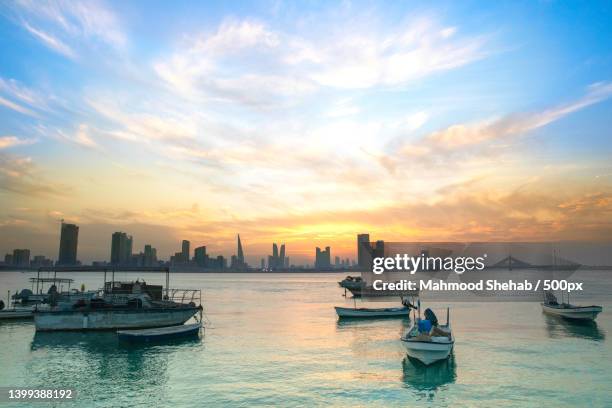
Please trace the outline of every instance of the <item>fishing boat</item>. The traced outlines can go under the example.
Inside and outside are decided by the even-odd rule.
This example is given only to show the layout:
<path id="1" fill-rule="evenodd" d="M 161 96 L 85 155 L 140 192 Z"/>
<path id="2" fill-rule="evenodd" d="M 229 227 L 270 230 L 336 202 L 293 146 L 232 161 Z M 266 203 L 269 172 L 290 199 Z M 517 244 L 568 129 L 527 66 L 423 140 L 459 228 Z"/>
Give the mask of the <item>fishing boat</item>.
<path id="1" fill-rule="evenodd" d="M 13 306 L 9 308 L 5 308 L 5 303 L 0 299 L 0 320 L 19 319 L 31 319 L 33 316 L 32 311 L 34 310 L 30 307 L 16 307 L 14 303 Z M 8 293 L 8 302 L 10 306 L 10 290 Z"/>
<path id="2" fill-rule="evenodd" d="M 360 277 L 347 276 L 346 278 L 338 282 L 339 286 L 345 289 L 345 295 L 347 290 L 355 297 L 383 297 L 406 296 L 418 296 L 419 290 L 377 290 Z"/>
<path id="3" fill-rule="evenodd" d="M 33 312 L 32 308 L 22 307 L 16 307 L 4 309 L 4 303 L 0 300 L 0 320 L 19 319 L 29 319 L 33 318 Z"/>
<path id="4" fill-rule="evenodd" d="M 377 308 L 358 308 L 336 307 L 335 308 L 337 315 L 341 318 L 363 318 L 374 317 L 378 318 L 383 317 L 408 317 L 410 310 L 408 307 Z"/>
<path id="5" fill-rule="evenodd" d="M 202 327 L 201 321 L 197 323 L 180 325 L 176 326 L 136 330 L 125 330 L 117 331 L 118 339 L 122 341 L 133 342 L 149 342 L 188 337 L 199 335 L 198 334 Z"/>
<path id="6" fill-rule="evenodd" d="M 438 325 L 436 316 L 429 308 L 425 312 L 426 319 L 417 318 L 412 325 L 401 339 L 407 351 L 408 356 L 421 362 L 426 365 L 429 365 L 448 358 L 454 346 L 454 340 L 449 319 L 449 309 L 447 309 L 447 321 L 445 325 Z"/>
<path id="7" fill-rule="evenodd" d="M 81 298 L 74 302 L 63 302 L 51 305 L 45 308 L 36 307 L 33 314 L 37 331 L 51 331 L 74 330 L 82 331 L 97 330 L 140 329 L 181 325 L 202 310 L 201 304 L 195 304 L 201 302 L 201 290 L 187 289 L 169 289 L 169 268 L 137 268 L 129 271 L 162 271 L 166 273 L 166 285 L 165 289 L 160 285 L 148 285 L 145 281 L 125 282 L 118 282 L 113 279 L 109 282 L 104 282 L 104 288 L 97 295 L 90 298 Z M 79 270 L 97 271 L 101 268 L 80 268 Z"/>
<path id="8" fill-rule="evenodd" d="M 544 292 L 545 299 L 542 305 L 541 303 L 543 312 L 552 315 L 561 317 L 572 320 L 589 321 L 595 320 L 598 314 L 602 312 L 602 307 L 594 305 L 588 306 L 583 306 L 573 305 L 569 303 L 569 298 L 567 303 L 558 303 L 556 296 L 550 291 Z"/>

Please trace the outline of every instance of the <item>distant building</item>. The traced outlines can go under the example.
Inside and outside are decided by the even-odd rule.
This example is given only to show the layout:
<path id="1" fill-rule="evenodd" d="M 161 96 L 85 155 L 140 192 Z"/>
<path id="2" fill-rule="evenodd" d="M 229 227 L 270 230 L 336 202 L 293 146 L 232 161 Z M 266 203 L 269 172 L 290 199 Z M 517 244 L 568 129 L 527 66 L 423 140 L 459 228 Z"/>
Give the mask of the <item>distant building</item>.
<path id="1" fill-rule="evenodd" d="M 358 264 L 360 268 L 369 269 L 371 265 L 371 254 L 370 239 L 369 234 L 359 234 L 357 237 L 357 246 Z"/>
<path id="2" fill-rule="evenodd" d="M 30 250 L 28 249 L 14 249 L 13 251 L 12 262 L 13 260 L 12 265 L 20 267 L 30 267 Z"/>
<path id="3" fill-rule="evenodd" d="M 194 249 L 194 260 L 197 265 L 198 266 L 203 268 L 207 266 L 207 259 L 208 257 L 206 251 L 206 246 L 201 246 Z"/>
<path id="4" fill-rule="evenodd" d="M 272 254 L 271 256 L 268 256 L 268 268 L 272 270 L 277 270 L 285 268 L 286 249 L 285 244 L 282 244 L 280 248 L 280 254 L 279 252 L 277 243 L 273 243 Z"/>
<path id="5" fill-rule="evenodd" d="M 244 254 L 240 238 L 240 236 L 238 233 L 237 238 L 237 255 L 231 257 L 231 259 L 230 268 L 236 270 L 245 270 L 249 267 L 248 266 L 244 260 Z"/>
<path id="6" fill-rule="evenodd" d="M 143 266 L 147 266 L 147 267 L 156 265 L 157 263 L 156 248 L 153 248 L 150 244 L 146 244 L 144 248 L 144 253 Z"/>
<path id="7" fill-rule="evenodd" d="M 182 243 L 182 257 L 184 262 L 187 263 L 189 262 L 190 258 L 190 241 L 186 240 L 183 240 Z"/>
<path id="8" fill-rule="evenodd" d="M 4 264 L 7 265 L 13 265 L 13 255 L 11 254 L 6 254 L 4 258 Z"/>
<path id="9" fill-rule="evenodd" d="M 32 262 L 31 260 L 30 266 L 39 268 L 40 267 L 48 267 L 53 265 L 53 260 L 49 259 L 42 255 L 37 255 L 35 256 L 34 256 Z"/>
<path id="10" fill-rule="evenodd" d="M 78 264 L 77 257 L 78 237 L 79 227 L 74 224 L 69 224 L 62 222 L 61 226 L 61 230 L 59 254 L 57 264 L 67 266 Z"/>
<path id="11" fill-rule="evenodd" d="M 339 256 L 335 256 L 334 266 L 339 267 L 340 267 L 341 263 L 340 262 L 340 258 Z"/>
<path id="12" fill-rule="evenodd" d="M 130 236 L 123 232 L 115 232 L 112 234 L 111 247 L 111 258 L 110 260 L 112 265 L 131 265 L 133 261 L 132 254 L 133 244 L 133 240 L 132 236 Z M 137 262 L 139 261 L 133 260 Z"/>
<path id="13" fill-rule="evenodd" d="M 331 267 L 331 251 L 329 246 L 322 250 L 318 247 L 316 248 L 315 265 L 315 269 L 325 269 Z"/>
<path id="14" fill-rule="evenodd" d="M 261 258 L 261 269 L 264 270 L 265 268 L 265 259 L 263 258 Z"/>

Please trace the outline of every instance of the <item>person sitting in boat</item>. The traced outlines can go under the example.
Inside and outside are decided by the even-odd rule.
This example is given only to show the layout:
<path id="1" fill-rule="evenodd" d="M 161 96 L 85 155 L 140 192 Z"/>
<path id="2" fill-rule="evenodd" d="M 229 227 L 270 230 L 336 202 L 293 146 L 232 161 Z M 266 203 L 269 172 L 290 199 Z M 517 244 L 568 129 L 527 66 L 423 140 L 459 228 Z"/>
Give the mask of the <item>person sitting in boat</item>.
<path id="1" fill-rule="evenodd" d="M 431 309 L 427 308 L 424 313 L 425 317 L 431 324 L 431 329 L 429 333 L 430 336 L 441 336 L 450 338 L 451 334 L 444 330 L 439 327 L 439 323 L 436 315 Z"/>

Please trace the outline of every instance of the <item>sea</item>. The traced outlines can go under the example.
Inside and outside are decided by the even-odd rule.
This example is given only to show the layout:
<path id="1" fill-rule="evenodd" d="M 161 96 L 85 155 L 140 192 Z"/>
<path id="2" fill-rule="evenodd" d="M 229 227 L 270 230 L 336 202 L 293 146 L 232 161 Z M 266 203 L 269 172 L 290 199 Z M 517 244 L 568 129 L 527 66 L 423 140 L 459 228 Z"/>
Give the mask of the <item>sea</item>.
<path id="1" fill-rule="evenodd" d="M 72 401 L 32 403 L 1 401 L 3 407 L 162 407 L 345 406 L 521 407 L 561 406 L 566 407 L 612 407 L 612 284 L 602 281 L 596 295 L 584 294 L 573 296 L 572 303 L 603 305 L 604 310 L 594 324 L 577 324 L 544 315 L 536 302 L 423 302 L 445 320 L 447 306 L 456 341 L 451 359 L 427 367 L 407 357 L 400 338 L 411 322 L 407 319 L 338 320 L 333 306 L 381 307 L 384 303 L 373 303 L 346 297 L 338 284 L 345 274 L 331 273 L 172 273 L 170 287 L 202 289 L 205 327 L 199 338 L 155 344 L 127 345 L 118 341 L 115 333 L 62 333 L 56 332 L 36 333 L 32 321 L 0 322 L 0 387 L 18 388 L 73 389 L 76 393 Z M 0 297 L 6 301 L 7 292 L 28 288 L 32 272 L 0 272 Z M 63 273 L 74 280 L 73 287 L 91 289 L 103 287 L 102 273 Z M 149 284 L 165 284 L 163 273 L 116 273 L 115 280 L 145 279 Z M 400 305 L 393 300 L 388 305 Z"/>

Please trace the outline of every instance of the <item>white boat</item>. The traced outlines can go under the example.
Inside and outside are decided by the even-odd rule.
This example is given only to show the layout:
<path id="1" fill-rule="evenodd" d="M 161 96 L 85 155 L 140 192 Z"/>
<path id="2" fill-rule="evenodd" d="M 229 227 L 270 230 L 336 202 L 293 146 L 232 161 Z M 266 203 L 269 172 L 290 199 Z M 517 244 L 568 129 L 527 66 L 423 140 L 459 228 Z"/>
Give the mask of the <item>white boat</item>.
<path id="1" fill-rule="evenodd" d="M 132 342 L 147 342 L 179 338 L 187 337 L 197 335 L 202 327 L 201 321 L 198 323 L 148 329 L 134 330 L 125 330 L 116 332 L 120 340 Z"/>
<path id="2" fill-rule="evenodd" d="M 26 308 L 22 307 L 18 308 L 16 307 L 10 309 L 0 310 L 0 320 L 17 319 L 31 319 L 33 316 L 33 312 L 32 308 Z"/>
<path id="3" fill-rule="evenodd" d="M 547 291 L 545 294 L 545 301 L 541 304 L 543 312 L 552 315 L 574 320 L 588 320 L 592 321 L 596 319 L 597 315 L 603 311 L 602 307 L 594 305 L 588 306 L 581 306 L 564 303 L 559 304 L 553 293 Z"/>
<path id="4" fill-rule="evenodd" d="M 424 364 L 429 365 L 438 361 L 447 359 L 454 347 L 454 338 L 449 320 L 449 313 L 447 308 L 447 324 L 438 326 L 434 325 L 430 332 L 426 333 L 422 333 L 419 329 L 420 318 L 415 321 L 406 333 L 401 339 L 407 351 L 408 356 L 420 361 Z"/>
<path id="5" fill-rule="evenodd" d="M 542 308 L 544 312 L 548 314 L 562 317 L 567 319 L 578 320 L 595 320 L 598 314 L 603 310 L 601 306 L 579 306 L 568 304 L 563 304 L 553 305 L 542 303 Z"/>
<path id="6" fill-rule="evenodd" d="M 410 310 L 408 307 L 377 308 L 355 308 L 339 307 L 335 307 L 337 315 L 341 318 L 347 318 L 354 317 L 358 318 L 377 317 L 408 317 Z"/>
<path id="7" fill-rule="evenodd" d="M 160 285 L 149 285 L 142 281 L 129 282 L 105 281 L 103 290 L 94 297 L 81 297 L 72 302 L 59 301 L 50 303 L 48 307 L 42 308 L 38 306 L 34 309 L 34 323 L 37 331 L 57 331 L 76 330 L 80 331 L 99 330 L 140 329 L 181 325 L 198 313 L 202 311 L 202 306 L 195 304 L 201 302 L 201 290 L 187 289 L 169 289 L 169 268 L 146 268 L 146 271 L 162 271 L 166 273 L 166 288 Z M 78 270 L 97 270 L 99 268 L 91 268 L 87 267 Z"/>

